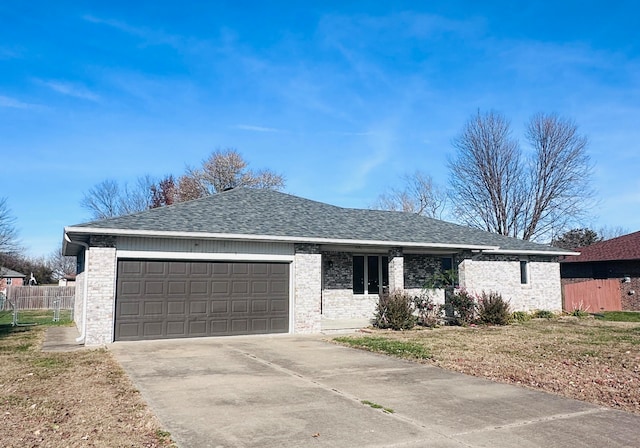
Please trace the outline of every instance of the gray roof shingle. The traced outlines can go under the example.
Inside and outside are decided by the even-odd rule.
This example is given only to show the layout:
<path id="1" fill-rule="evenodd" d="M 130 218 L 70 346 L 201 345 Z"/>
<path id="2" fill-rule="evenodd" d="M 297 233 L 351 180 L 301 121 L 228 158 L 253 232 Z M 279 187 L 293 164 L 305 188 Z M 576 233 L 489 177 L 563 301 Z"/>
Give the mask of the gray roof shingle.
<path id="1" fill-rule="evenodd" d="M 343 208 L 271 190 L 239 188 L 199 199 L 145 211 L 135 214 L 86 223 L 68 227 L 64 231 L 80 235 L 84 231 L 97 234 L 102 229 L 108 234 L 115 229 L 122 231 L 164 233 L 184 232 L 188 233 L 223 234 L 272 237 L 276 240 L 290 238 L 316 240 L 337 240 L 383 242 L 401 242 L 422 245 L 490 246 L 509 251 L 534 251 L 552 254 L 566 251 L 548 246 L 521 240 L 410 213 L 387 211 Z"/>

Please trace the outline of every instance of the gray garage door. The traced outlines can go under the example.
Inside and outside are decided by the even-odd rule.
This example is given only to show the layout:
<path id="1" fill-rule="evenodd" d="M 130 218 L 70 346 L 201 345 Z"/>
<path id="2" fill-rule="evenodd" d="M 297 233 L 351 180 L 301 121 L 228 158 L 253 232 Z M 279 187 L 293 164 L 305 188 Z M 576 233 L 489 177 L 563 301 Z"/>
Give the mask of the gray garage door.
<path id="1" fill-rule="evenodd" d="M 289 330 L 289 265 L 284 263 L 199 262 L 165 261 L 119 260 L 118 265 L 116 299 L 115 340 L 131 340 L 271 333 L 283 333 Z"/>

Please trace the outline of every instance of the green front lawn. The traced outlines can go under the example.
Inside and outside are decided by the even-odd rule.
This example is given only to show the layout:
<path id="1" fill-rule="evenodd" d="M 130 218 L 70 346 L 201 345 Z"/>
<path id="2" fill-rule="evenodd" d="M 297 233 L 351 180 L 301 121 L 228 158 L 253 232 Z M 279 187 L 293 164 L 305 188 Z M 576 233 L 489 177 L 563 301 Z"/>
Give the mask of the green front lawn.
<path id="1" fill-rule="evenodd" d="M 596 317 L 606 321 L 631 322 L 640 322 L 640 312 L 628 311 L 607 311 L 600 313 L 596 314 Z"/>

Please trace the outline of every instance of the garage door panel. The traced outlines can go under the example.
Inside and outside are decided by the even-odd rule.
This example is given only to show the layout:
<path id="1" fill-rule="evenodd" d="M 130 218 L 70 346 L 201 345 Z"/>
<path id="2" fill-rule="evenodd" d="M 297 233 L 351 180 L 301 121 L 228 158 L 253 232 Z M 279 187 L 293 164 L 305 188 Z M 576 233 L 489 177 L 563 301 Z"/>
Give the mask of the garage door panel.
<path id="1" fill-rule="evenodd" d="M 193 262 L 161 260 L 119 260 L 118 266 L 116 301 L 115 340 L 128 340 L 284 332 L 289 330 L 289 265 L 284 263 Z"/>
<path id="2" fill-rule="evenodd" d="M 121 287 L 121 291 L 120 291 L 122 295 L 139 295 L 141 290 L 141 285 L 140 281 L 125 281 L 127 282 L 123 282 Z"/>
<path id="3" fill-rule="evenodd" d="M 251 310 L 252 314 L 260 313 L 260 314 L 269 312 L 268 311 L 268 300 L 252 300 L 251 303 Z"/>
<path id="4" fill-rule="evenodd" d="M 226 300 L 222 301 L 218 300 L 210 301 L 211 305 L 211 313 L 220 314 L 220 313 L 224 313 L 225 314 L 229 312 L 229 302 Z"/>
<path id="5" fill-rule="evenodd" d="M 249 291 L 249 282 L 246 280 L 242 280 L 238 281 L 233 281 L 232 284 L 232 294 L 236 295 L 241 294 L 247 294 Z"/>
<path id="6" fill-rule="evenodd" d="M 168 263 L 168 266 L 167 271 L 169 276 L 173 276 L 184 277 L 187 275 L 187 271 L 188 263 L 184 262 L 170 262 L 172 263 Z"/>
<path id="7" fill-rule="evenodd" d="M 149 261 L 145 263 L 146 269 L 142 269 L 147 276 L 166 276 L 166 270 L 168 266 L 165 262 L 159 261 Z"/>
<path id="8" fill-rule="evenodd" d="M 168 302 L 167 303 L 167 313 L 168 317 L 171 317 L 177 315 L 184 315 L 186 310 L 185 308 L 186 302 L 184 301 L 170 301 Z"/>
<path id="9" fill-rule="evenodd" d="M 270 301 L 271 307 L 271 311 L 274 312 L 278 312 L 283 313 L 287 311 L 288 309 L 288 299 L 273 299 Z"/>
<path id="10" fill-rule="evenodd" d="M 210 269 L 211 265 L 208 263 L 192 263 L 189 265 L 191 277 L 206 277 L 210 276 Z"/>
<path id="11" fill-rule="evenodd" d="M 284 318 L 274 318 L 270 319 L 270 331 L 273 332 L 284 332 L 288 331 L 288 319 Z"/>
<path id="12" fill-rule="evenodd" d="M 189 285 L 188 290 L 189 295 L 194 296 L 208 296 L 209 293 L 208 288 L 208 281 L 202 280 L 192 280 L 187 284 Z"/>
<path id="13" fill-rule="evenodd" d="M 207 322 L 206 320 L 204 321 L 189 321 L 189 336 L 207 336 Z"/>
<path id="14" fill-rule="evenodd" d="M 140 304 L 137 302 L 131 302 L 127 303 L 123 303 L 119 310 L 118 316 L 138 316 L 140 313 Z"/>
<path id="15" fill-rule="evenodd" d="M 269 329 L 269 319 L 263 319 L 255 318 L 251 320 L 251 332 L 254 333 L 266 333 Z"/>
<path id="16" fill-rule="evenodd" d="M 181 337 L 187 334 L 186 329 L 186 325 L 185 321 L 168 321 L 166 326 L 167 330 L 167 336 L 172 337 Z"/>
<path id="17" fill-rule="evenodd" d="M 227 295 L 229 292 L 229 285 L 228 281 L 213 281 L 212 284 L 212 293 L 215 294 L 222 294 Z"/>
<path id="18" fill-rule="evenodd" d="M 163 295 L 165 291 L 164 282 L 160 281 L 146 281 L 144 284 L 144 294 L 148 296 L 149 295 Z"/>
<path id="19" fill-rule="evenodd" d="M 232 319 L 231 322 L 231 332 L 233 333 L 242 334 L 246 334 L 248 333 L 249 325 L 248 319 Z"/>
<path id="20" fill-rule="evenodd" d="M 181 281 L 169 281 L 168 286 L 168 296 L 185 296 L 187 289 L 187 280 Z"/>
<path id="21" fill-rule="evenodd" d="M 189 304 L 189 315 L 206 314 L 207 312 L 207 302 L 205 301 L 191 301 Z"/>
<path id="22" fill-rule="evenodd" d="M 143 308 L 144 316 L 157 316 L 163 314 L 163 307 L 164 301 L 148 301 L 144 303 Z"/>
<path id="23" fill-rule="evenodd" d="M 163 332 L 163 321 L 156 321 L 154 322 L 145 322 L 142 324 L 143 330 L 143 335 L 141 335 L 145 338 L 153 338 L 162 336 Z"/>
<path id="24" fill-rule="evenodd" d="M 232 304 L 231 311 L 233 314 L 240 313 L 247 313 L 248 311 L 248 301 L 246 300 L 234 300 L 230 303 Z"/>

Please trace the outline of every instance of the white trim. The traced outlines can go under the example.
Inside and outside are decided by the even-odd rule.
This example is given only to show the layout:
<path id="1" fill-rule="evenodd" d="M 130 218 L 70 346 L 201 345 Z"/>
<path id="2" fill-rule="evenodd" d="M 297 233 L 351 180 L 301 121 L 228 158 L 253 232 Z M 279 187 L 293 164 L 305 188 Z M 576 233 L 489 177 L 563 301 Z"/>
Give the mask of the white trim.
<path id="1" fill-rule="evenodd" d="M 524 250 L 515 250 L 501 249 L 496 249 L 486 250 L 482 252 L 485 254 L 501 254 L 510 255 L 508 254 L 517 255 L 535 255 L 558 256 L 562 255 L 565 256 L 572 256 L 579 255 L 579 253 L 575 252 L 558 250 L 558 251 Z"/>
<path id="2" fill-rule="evenodd" d="M 160 259 L 206 261 L 255 261 L 278 262 L 293 262 L 294 256 L 290 255 L 253 254 L 225 253 L 204 253 L 182 252 L 150 251 L 116 250 L 116 258 L 121 259 L 125 258 L 138 259 Z"/>
<path id="3" fill-rule="evenodd" d="M 445 243 L 429 243 L 394 241 L 372 240 L 336 239 L 328 238 L 300 237 L 267 235 L 236 234 L 222 233 L 167 231 L 135 230 L 100 228 L 70 227 L 65 227 L 65 233 L 129 236 L 168 237 L 190 239 L 209 239 L 282 242 L 314 243 L 321 244 L 346 244 L 360 246 L 397 246 L 423 248 L 434 248 L 480 250 L 499 250 L 499 246 L 476 245 L 464 244 L 460 245 Z"/>

